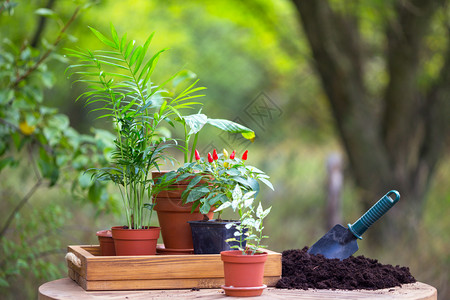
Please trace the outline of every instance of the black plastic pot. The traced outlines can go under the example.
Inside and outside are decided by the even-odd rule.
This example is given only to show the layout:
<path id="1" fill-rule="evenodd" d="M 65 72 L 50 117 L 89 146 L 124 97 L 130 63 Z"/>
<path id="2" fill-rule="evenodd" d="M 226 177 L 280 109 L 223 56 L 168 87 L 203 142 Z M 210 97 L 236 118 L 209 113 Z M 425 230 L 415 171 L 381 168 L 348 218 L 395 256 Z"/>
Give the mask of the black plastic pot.
<path id="1" fill-rule="evenodd" d="M 194 254 L 220 254 L 221 251 L 232 250 L 231 246 L 240 244 L 237 242 L 227 243 L 226 240 L 233 237 L 236 230 L 234 226 L 228 229 L 224 226 L 229 223 L 235 223 L 239 224 L 239 221 L 235 221 L 225 220 L 221 221 L 211 220 L 206 221 L 188 221 L 191 227 L 194 249 Z"/>

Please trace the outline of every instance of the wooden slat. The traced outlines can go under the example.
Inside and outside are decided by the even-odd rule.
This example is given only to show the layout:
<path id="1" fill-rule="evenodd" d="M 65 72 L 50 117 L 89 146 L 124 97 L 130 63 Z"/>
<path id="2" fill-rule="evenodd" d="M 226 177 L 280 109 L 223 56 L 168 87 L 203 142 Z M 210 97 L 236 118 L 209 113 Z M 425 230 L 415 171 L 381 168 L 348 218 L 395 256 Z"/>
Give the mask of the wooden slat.
<path id="1" fill-rule="evenodd" d="M 93 290 L 146 289 L 179 288 L 191 288 L 193 283 L 204 284 L 200 287 L 212 287 L 216 288 L 223 284 L 223 264 L 220 258 L 220 254 L 208 255 L 165 255 L 143 256 L 99 256 L 98 246 L 69 246 L 68 250 L 76 255 L 81 261 L 81 268 L 68 261 L 69 277 L 79 283 L 84 289 Z M 271 251 L 267 251 L 269 255 L 265 265 L 264 275 L 268 286 L 274 286 L 281 276 L 281 254 Z M 185 282 L 185 285 L 180 286 L 180 282 Z M 221 282 L 218 286 L 216 282 Z"/>
<path id="2" fill-rule="evenodd" d="M 87 283 L 86 290 L 98 291 L 119 290 L 138 290 L 142 289 L 153 290 L 175 289 L 208 288 L 217 288 L 224 284 L 224 278 L 182 278 L 175 281 L 171 279 L 136 280 L 89 281 Z M 263 281 L 268 286 L 274 286 L 279 279 L 277 275 L 276 277 L 265 277 Z M 176 283 L 176 287 L 174 287 L 174 283 Z"/>

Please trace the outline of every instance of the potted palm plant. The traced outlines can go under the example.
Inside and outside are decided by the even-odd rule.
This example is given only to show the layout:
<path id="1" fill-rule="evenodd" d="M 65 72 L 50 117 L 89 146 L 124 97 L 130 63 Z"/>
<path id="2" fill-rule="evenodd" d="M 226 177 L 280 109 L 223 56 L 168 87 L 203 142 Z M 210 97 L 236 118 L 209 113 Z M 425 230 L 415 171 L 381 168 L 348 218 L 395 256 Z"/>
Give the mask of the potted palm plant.
<path id="1" fill-rule="evenodd" d="M 98 111 L 102 113 L 98 118 L 106 118 L 112 121 L 116 135 L 115 148 L 111 156 L 110 166 L 90 169 L 94 179 L 113 182 L 117 188 L 123 201 L 126 225 L 112 227 L 112 233 L 117 255 L 155 254 L 156 240 L 159 236 L 160 228 L 150 226 L 155 205 L 161 200 L 157 195 L 172 188 L 170 185 L 187 178 L 152 175 L 153 170 L 160 172 L 160 166 L 168 161 L 173 162 L 177 161 L 166 151 L 171 148 L 177 148 L 183 152 L 185 161 L 192 160 L 193 152 L 189 150 L 192 136 L 194 146 L 197 142 L 199 132 L 206 123 L 230 132 L 241 133 L 244 137 L 253 140 L 255 136 L 253 131 L 239 124 L 226 120 L 210 119 L 199 111 L 201 104 L 194 99 L 204 96 L 197 92 L 206 88 L 196 86 L 197 80 L 179 93 L 170 92 L 165 88 L 169 82 L 179 81 L 182 76 L 178 73 L 159 86 L 150 80 L 159 57 L 166 49 L 158 51 L 148 59 L 147 55 L 153 35 L 152 33 L 143 45 L 135 45 L 134 41 L 128 40 L 126 34 L 119 37 L 113 25 L 111 25 L 111 40 L 95 29 L 90 28 L 94 35 L 110 50 L 78 50 L 68 49 L 69 55 L 78 59 L 77 63 L 69 66 L 68 70 L 80 77 L 75 81 L 87 84 L 89 89 L 76 99 L 82 98 L 92 107 L 91 111 Z M 141 233 L 147 237 L 138 237 L 146 250 L 122 250 L 121 244 Z M 176 127 L 175 124 L 181 124 L 184 129 L 184 143 L 180 144 L 167 133 L 167 127 Z M 184 116 L 184 112 L 199 108 L 198 113 Z"/>
<path id="2" fill-rule="evenodd" d="M 269 176 L 255 167 L 246 164 L 248 151 L 243 152 L 242 158 L 237 158 L 235 150 L 229 155 L 225 148 L 220 155 L 214 148 L 213 154 L 209 153 L 207 158 L 201 158 L 197 150 L 196 155 L 196 162 L 188 164 L 178 170 L 178 173 L 186 175 L 192 176 L 193 178 L 183 194 L 186 203 L 193 203 L 193 208 L 199 207 L 200 213 L 206 214 L 214 208 L 222 207 L 222 209 L 217 211 L 217 219 L 211 219 L 206 216 L 203 220 L 193 221 L 189 221 L 191 228 L 195 254 L 218 254 L 224 250 L 229 250 L 233 244 L 226 243 L 225 240 L 234 236 L 235 232 L 235 228 L 229 228 L 230 224 L 240 225 L 240 221 L 222 220 L 221 215 L 223 208 L 231 202 L 234 189 L 238 187 L 245 192 L 253 192 L 256 196 L 259 192 L 260 188 L 259 182 L 263 183 L 273 190 L 273 187 L 269 180 Z"/>
<path id="3" fill-rule="evenodd" d="M 235 243 L 230 247 L 238 250 L 221 251 L 221 260 L 223 261 L 224 269 L 225 285 L 222 286 L 227 296 L 236 296 L 240 297 L 247 296 L 260 296 L 266 287 L 263 283 L 264 269 L 264 265 L 267 258 L 267 253 L 261 250 L 267 246 L 261 245 L 261 240 L 268 237 L 263 235 L 263 219 L 270 213 L 271 207 L 264 211 L 260 201 L 255 209 L 254 201 L 255 191 L 246 192 L 244 195 L 241 188 L 238 184 L 233 191 L 232 196 L 232 200 L 224 203 L 215 210 L 220 211 L 229 207 L 238 212 L 240 224 L 232 223 L 226 227 L 235 227 L 237 231 L 232 238 L 227 240 L 228 243 Z"/>

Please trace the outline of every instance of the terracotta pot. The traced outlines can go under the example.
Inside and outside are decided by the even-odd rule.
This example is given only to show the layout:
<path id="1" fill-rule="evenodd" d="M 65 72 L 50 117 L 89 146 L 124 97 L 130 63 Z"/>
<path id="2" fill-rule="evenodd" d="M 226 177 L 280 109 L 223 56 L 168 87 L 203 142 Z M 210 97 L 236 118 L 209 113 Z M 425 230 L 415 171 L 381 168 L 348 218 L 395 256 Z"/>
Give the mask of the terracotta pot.
<path id="1" fill-rule="evenodd" d="M 99 241 L 100 247 L 100 251 L 102 256 L 114 256 L 116 255 L 114 241 L 112 237 L 112 233 L 111 230 L 101 230 L 96 233 L 97 236 Z"/>
<path id="2" fill-rule="evenodd" d="M 160 227 L 151 227 L 144 229 L 128 229 L 123 226 L 116 226 L 111 228 L 112 236 L 114 240 L 116 255 L 120 256 L 123 255 L 155 255 L 157 242 L 160 234 Z"/>
<path id="3" fill-rule="evenodd" d="M 160 192 L 155 198 L 156 204 L 154 208 L 157 214 L 161 230 L 162 237 L 166 251 L 170 252 L 171 250 L 180 249 L 185 249 L 186 254 L 193 253 L 193 248 L 192 233 L 188 221 L 194 221 L 203 220 L 204 216 L 200 213 L 198 208 L 191 214 L 192 203 L 184 204 L 182 200 L 181 195 L 189 183 L 189 180 L 185 180 L 180 183 L 176 184 L 170 186 L 171 190 Z M 152 172 L 153 179 L 160 177 L 168 172 Z M 210 219 L 214 216 L 213 215 L 212 209 L 208 215 Z"/>
<path id="4" fill-rule="evenodd" d="M 221 287 L 225 290 L 226 295 L 231 296 L 260 296 L 266 287 L 263 283 L 264 269 L 264 265 L 267 258 L 267 253 L 264 253 L 252 255 L 242 255 L 241 251 L 234 250 L 230 251 L 222 251 L 221 256 L 224 266 L 225 285 Z"/>

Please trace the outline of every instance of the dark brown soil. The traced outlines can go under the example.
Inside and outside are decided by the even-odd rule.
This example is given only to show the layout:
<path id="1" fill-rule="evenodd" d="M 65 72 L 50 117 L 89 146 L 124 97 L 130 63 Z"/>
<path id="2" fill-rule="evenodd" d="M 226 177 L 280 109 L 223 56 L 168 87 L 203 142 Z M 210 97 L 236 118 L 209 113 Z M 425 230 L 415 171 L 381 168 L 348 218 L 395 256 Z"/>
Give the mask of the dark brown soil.
<path id="1" fill-rule="evenodd" d="M 363 289 L 371 290 L 388 288 L 398 286 L 402 284 L 416 282 L 415 278 L 411 275 L 408 267 L 404 267 L 388 265 L 384 265 L 373 259 L 367 258 L 363 256 L 351 257 L 341 261 L 338 259 L 328 259 L 321 255 L 311 255 L 307 253 L 308 248 L 306 247 L 301 250 L 287 250 L 282 253 L 282 277 L 276 285 L 277 288 L 298 289 L 306 289 L 310 288 L 319 289 L 344 289 L 348 290 Z"/>

